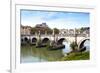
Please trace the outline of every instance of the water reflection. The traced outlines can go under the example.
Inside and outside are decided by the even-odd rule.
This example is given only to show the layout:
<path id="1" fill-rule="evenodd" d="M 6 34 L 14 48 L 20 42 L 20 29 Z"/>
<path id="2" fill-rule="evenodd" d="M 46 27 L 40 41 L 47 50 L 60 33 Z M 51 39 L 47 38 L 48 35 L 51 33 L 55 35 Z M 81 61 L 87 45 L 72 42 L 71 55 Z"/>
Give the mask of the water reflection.
<path id="1" fill-rule="evenodd" d="M 37 48 L 34 46 L 22 46 L 21 49 L 21 63 L 29 63 L 34 62 L 32 63 L 36 62 L 40 62 L 53 61 L 59 61 L 63 56 L 62 51 L 60 50 L 53 50 L 51 51 L 49 50 L 45 47 L 41 48 Z"/>
<path id="2" fill-rule="evenodd" d="M 62 52 L 65 56 L 65 54 L 71 52 L 72 50 L 70 47 L 70 43 L 65 41 L 62 43 L 66 46 L 65 47 L 62 51 Z M 89 51 L 90 49 L 90 40 L 86 40 L 84 43 L 84 47 L 86 47 L 86 51 Z"/>
<path id="3" fill-rule="evenodd" d="M 65 46 L 65 48 L 61 50 L 55 50 L 51 51 L 46 48 L 47 47 L 41 48 L 37 48 L 34 46 L 21 46 L 21 63 L 28 63 L 41 62 L 54 61 L 60 61 L 62 57 L 64 57 L 66 54 L 67 53 L 71 52 L 72 50 L 70 47 L 70 43 L 69 43 L 65 41 L 63 43 Z M 88 40 L 87 39 L 84 43 L 85 48 L 86 46 L 86 51 L 89 51 L 90 49 L 90 41 Z"/>
<path id="4" fill-rule="evenodd" d="M 40 57 L 29 56 L 25 56 L 27 57 L 22 57 L 21 62 L 25 63 L 29 63 L 42 61 L 47 61 L 43 59 L 38 58 Z"/>
<path id="5" fill-rule="evenodd" d="M 85 48 L 86 46 L 86 51 L 89 51 L 90 49 L 90 40 L 86 40 L 84 43 Z"/>
<path id="6" fill-rule="evenodd" d="M 71 52 L 72 50 L 70 47 L 70 43 L 69 42 L 65 42 L 64 40 L 63 45 L 64 43 L 65 47 L 62 51 L 64 55 L 65 54 Z"/>

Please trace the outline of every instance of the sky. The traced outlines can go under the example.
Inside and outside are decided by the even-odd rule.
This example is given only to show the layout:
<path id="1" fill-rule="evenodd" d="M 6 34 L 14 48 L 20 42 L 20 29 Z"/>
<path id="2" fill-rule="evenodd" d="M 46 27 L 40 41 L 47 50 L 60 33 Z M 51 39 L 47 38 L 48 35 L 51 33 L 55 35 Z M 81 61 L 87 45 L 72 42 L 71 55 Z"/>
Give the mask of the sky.
<path id="1" fill-rule="evenodd" d="M 90 19 L 89 13 L 77 12 L 66 12 L 58 11 L 60 12 L 50 11 L 43 11 L 29 10 L 21 10 L 21 25 L 34 27 L 36 24 L 46 23 L 50 28 L 66 29 L 80 28 L 83 27 L 90 27 L 89 21 Z"/>

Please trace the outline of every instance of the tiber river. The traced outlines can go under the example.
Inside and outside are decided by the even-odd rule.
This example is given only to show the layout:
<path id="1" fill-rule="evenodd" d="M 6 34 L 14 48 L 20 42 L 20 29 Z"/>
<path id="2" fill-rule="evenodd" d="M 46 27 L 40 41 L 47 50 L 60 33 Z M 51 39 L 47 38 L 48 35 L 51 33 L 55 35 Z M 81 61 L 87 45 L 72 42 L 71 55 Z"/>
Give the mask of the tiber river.
<path id="1" fill-rule="evenodd" d="M 71 50 L 70 47 L 70 43 L 64 42 L 63 43 L 65 46 L 65 48 L 60 50 L 47 50 L 47 48 L 35 48 L 35 46 L 22 46 L 21 49 L 21 56 L 20 60 L 21 58 L 20 62 L 23 63 L 28 63 L 41 62 L 54 61 L 60 61 L 63 56 L 64 58 L 64 54 L 65 56 L 67 52 L 68 54 Z M 88 39 L 86 42 L 85 40 L 84 46 L 86 46 L 86 51 L 89 51 L 90 47 L 90 42 Z"/>

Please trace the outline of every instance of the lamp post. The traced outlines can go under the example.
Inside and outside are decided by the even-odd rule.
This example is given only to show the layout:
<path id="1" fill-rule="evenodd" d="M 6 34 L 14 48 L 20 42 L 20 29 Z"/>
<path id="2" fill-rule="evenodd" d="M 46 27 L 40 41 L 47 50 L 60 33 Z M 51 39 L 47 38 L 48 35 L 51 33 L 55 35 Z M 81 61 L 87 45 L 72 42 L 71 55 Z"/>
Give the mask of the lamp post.
<path id="1" fill-rule="evenodd" d="M 47 31 L 45 31 L 45 35 L 47 35 Z"/>
<path id="2" fill-rule="evenodd" d="M 41 42 L 41 34 L 39 29 L 39 36 L 38 34 L 39 38 L 39 42 Z"/>
<path id="3" fill-rule="evenodd" d="M 55 30 L 53 28 L 53 33 L 54 41 L 55 43 Z"/>
<path id="4" fill-rule="evenodd" d="M 75 41 L 77 44 L 77 36 L 76 27 L 74 33 L 75 37 Z"/>
<path id="5" fill-rule="evenodd" d="M 38 46 L 40 46 L 41 42 L 40 44 L 41 40 L 41 34 L 39 29 L 39 33 L 38 37 L 39 35 Z M 40 63 L 41 61 L 41 51 L 39 51 L 40 57 Z"/>

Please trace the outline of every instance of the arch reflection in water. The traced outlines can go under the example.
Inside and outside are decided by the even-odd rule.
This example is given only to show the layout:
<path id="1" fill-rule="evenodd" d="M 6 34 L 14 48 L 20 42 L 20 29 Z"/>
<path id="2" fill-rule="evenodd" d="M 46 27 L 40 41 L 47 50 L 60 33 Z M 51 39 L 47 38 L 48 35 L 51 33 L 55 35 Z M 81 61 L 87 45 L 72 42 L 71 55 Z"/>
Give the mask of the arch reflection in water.
<path id="1" fill-rule="evenodd" d="M 86 40 L 84 43 L 84 47 L 86 47 L 86 51 L 90 51 L 90 40 Z"/>
<path id="2" fill-rule="evenodd" d="M 62 51 L 65 56 L 66 54 L 72 51 L 72 49 L 70 47 L 70 43 L 65 41 L 62 43 L 66 46 L 65 47 Z"/>

